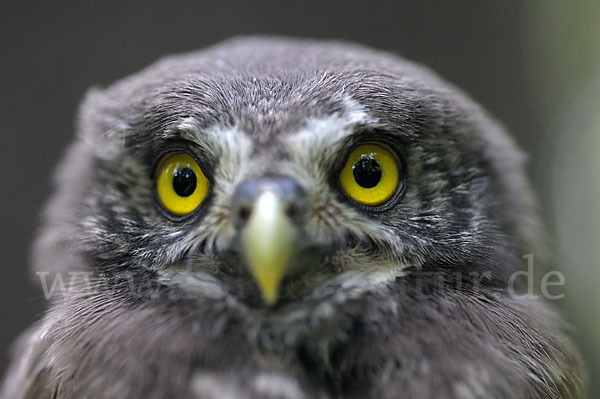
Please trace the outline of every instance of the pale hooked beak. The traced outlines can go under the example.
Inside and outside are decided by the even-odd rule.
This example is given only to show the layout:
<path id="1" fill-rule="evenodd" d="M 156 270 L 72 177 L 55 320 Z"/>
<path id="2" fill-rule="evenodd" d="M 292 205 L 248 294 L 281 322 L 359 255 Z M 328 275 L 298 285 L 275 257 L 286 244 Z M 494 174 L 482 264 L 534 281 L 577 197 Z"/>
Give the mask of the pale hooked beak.
<path id="1" fill-rule="evenodd" d="M 249 264 L 252 273 L 261 291 L 264 301 L 270 305 L 276 303 L 280 283 L 285 273 L 286 268 L 294 252 L 294 245 L 298 238 L 298 231 L 291 223 L 285 212 L 282 202 L 273 191 L 264 191 L 257 199 L 247 224 L 242 233 L 242 242 L 243 252 Z"/>
<path id="2" fill-rule="evenodd" d="M 288 268 L 299 248 L 300 234 L 294 218 L 303 217 L 306 200 L 303 190 L 292 179 L 279 178 L 245 182 L 237 191 L 234 201 L 234 207 L 237 213 L 238 228 L 240 229 L 241 251 L 262 295 L 264 302 L 269 305 L 275 304 L 279 295 L 279 288 Z"/>

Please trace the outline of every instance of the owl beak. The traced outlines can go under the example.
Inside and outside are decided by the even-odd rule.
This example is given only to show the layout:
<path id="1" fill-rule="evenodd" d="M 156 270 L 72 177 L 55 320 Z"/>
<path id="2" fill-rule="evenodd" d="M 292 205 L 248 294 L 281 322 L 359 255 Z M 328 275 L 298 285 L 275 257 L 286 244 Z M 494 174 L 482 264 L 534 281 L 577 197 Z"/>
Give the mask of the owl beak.
<path id="1" fill-rule="evenodd" d="M 257 195 L 251 210 L 251 213 L 241 233 L 242 250 L 250 269 L 262 294 L 265 304 L 272 305 L 278 300 L 279 286 L 285 274 L 286 269 L 294 253 L 299 236 L 298 230 L 286 213 L 286 203 L 275 191 L 266 190 Z"/>

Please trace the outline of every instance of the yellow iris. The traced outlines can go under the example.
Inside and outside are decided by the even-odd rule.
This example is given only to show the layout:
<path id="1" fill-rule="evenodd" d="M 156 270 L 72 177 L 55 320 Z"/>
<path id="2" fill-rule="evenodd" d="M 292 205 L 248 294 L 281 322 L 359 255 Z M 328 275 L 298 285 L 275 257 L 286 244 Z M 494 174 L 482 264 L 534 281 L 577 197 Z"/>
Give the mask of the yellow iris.
<path id="1" fill-rule="evenodd" d="M 398 159 L 387 146 L 373 143 L 358 145 L 350 154 L 346 163 L 339 176 L 339 180 L 343 189 L 350 198 L 361 204 L 368 206 L 376 206 L 383 205 L 394 196 L 398 189 L 400 177 Z"/>
<path id="2" fill-rule="evenodd" d="M 210 183 L 193 157 L 183 152 L 169 153 L 160 161 L 156 170 L 156 187 L 158 198 L 165 209 L 172 214 L 176 216 L 184 216 L 195 210 L 202 202 L 206 197 L 209 191 Z"/>

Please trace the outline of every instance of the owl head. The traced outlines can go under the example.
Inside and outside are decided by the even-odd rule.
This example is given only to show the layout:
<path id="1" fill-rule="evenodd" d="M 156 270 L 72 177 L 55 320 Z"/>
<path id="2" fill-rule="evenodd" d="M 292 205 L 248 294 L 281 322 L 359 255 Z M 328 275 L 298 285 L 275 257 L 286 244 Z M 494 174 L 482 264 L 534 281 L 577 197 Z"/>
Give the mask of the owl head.
<path id="1" fill-rule="evenodd" d="M 532 198 L 522 172 L 523 158 L 501 127 L 473 102 L 425 68 L 392 55 L 350 44 L 269 38 L 234 39 L 202 51 L 164 58 L 147 68 L 104 89 L 91 89 L 81 106 L 76 138 L 58 172 L 58 188 L 48 207 L 43 231 L 36 244 L 35 268 L 54 271 L 90 270 L 110 282 L 127 272 L 148 279 L 151 285 L 178 287 L 193 282 L 196 295 L 225 295 L 244 303 L 262 306 L 373 289 L 401 275 L 421 269 L 487 272 L 490 279 L 504 281 L 523 255 L 539 243 Z"/>

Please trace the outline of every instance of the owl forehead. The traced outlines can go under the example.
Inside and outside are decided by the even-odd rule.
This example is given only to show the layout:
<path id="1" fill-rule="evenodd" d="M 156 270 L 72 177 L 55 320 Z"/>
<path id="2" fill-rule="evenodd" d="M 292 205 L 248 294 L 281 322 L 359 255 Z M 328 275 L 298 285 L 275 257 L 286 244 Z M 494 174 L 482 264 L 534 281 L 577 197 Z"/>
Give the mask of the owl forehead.
<path id="1" fill-rule="evenodd" d="M 202 115 L 186 118 L 165 132 L 164 139 L 180 137 L 201 144 L 208 141 L 213 145 L 230 147 L 238 141 L 245 145 L 252 142 L 253 154 L 266 153 L 276 146 L 280 151 L 291 145 L 293 150 L 300 151 L 303 145 L 332 145 L 348 136 L 358 127 L 377 126 L 377 120 L 369 115 L 359 103 L 351 98 L 339 96 L 334 104 L 314 99 L 321 104 L 308 107 L 297 104 L 287 105 L 273 102 L 272 106 L 262 105 L 270 100 L 258 98 L 255 104 L 250 103 L 243 109 L 236 109 L 235 105 L 226 110 L 219 111 L 219 116 L 230 114 L 228 119 L 218 119 L 208 126 Z M 234 111 L 237 115 L 230 115 Z"/>
<path id="2" fill-rule="evenodd" d="M 406 148 L 417 143 L 446 150 L 445 143 L 453 144 L 462 141 L 452 124 L 462 121 L 461 101 L 447 95 L 430 77 L 380 70 L 374 65 L 341 65 L 325 62 L 311 66 L 291 67 L 274 63 L 267 66 L 249 63 L 230 70 L 207 72 L 212 64 L 177 73 L 166 78 L 151 79 L 147 77 L 126 81 L 108 90 L 112 105 L 103 115 L 121 115 L 128 128 L 123 130 L 125 147 L 141 148 L 143 156 L 150 156 L 145 163 L 150 164 L 168 149 L 167 145 L 180 139 L 197 144 L 200 159 L 208 159 L 212 165 L 223 167 L 224 179 L 237 182 L 245 167 L 258 174 L 287 168 L 287 173 L 309 173 L 323 181 L 326 172 L 331 173 L 334 162 L 342 162 L 351 146 L 359 139 L 384 138 L 400 143 Z M 107 118 L 97 125 L 106 125 Z"/>
<path id="3" fill-rule="evenodd" d="M 372 72 L 365 81 L 358 71 L 351 72 L 314 71 L 292 74 L 279 74 L 263 76 L 258 73 L 242 73 L 232 76 L 193 77 L 183 82 L 175 82 L 161 87 L 149 106 L 145 104 L 145 109 L 140 118 L 143 122 L 138 135 L 145 135 L 152 141 L 184 138 L 199 143 L 210 142 L 212 153 L 220 146 L 224 152 L 242 146 L 251 146 L 253 155 L 299 153 L 320 146 L 325 148 L 333 146 L 347 138 L 358 130 L 379 129 L 403 136 L 415 136 L 419 129 L 416 123 L 416 112 L 406 112 L 407 109 L 424 110 L 417 99 L 411 99 L 411 91 L 392 93 L 390 87 L 385 88 L 385 79 L 376 82 Z"/>
<path id="4" fill-rule="evenodd" d="M 357 103 L 348 99 L 344 103 L 345 108 L 329 115 L 315 116 L 307 116 L 301 123 L 281 126 L 284 132 L 275 131 L 257 132 L 244 130 L 244 126 L 229 127 L 222 124 L 216 124 L 206 128 L 193 118 L 189 118 L 178 125 L 173 133 L 178 138 L 195 144 L 203 154 L 214 158 L 209 161 L 218 166 L 217 171 L 225 181 L 236 181 L 244 177 L 275 174 L 294 176 L 301 179 L 298 173 L 305 175 L 309 173 L 313 177 L 324 178 L 326 170 L 339 160 L 339 154 L 349 142 L 358 129 L 376 122 Z"/>
<path id="5" fill-rule="evenodd" d="M 276 170 L 290 174 L 297 173 L 299 164 L 303 172 L 312 171 L 312 175 L 321 175 L 342 158 L 360 132 L 367 140 L 370 132 L 379 131 L 379 137 L 395 140 L 412 139 L 428 131 L 418 125 L 432 116 L 435 111 L 424 107 L 414 96 L 415 92 L 402 87 L 392 87 L 388 77 L 372 71 L 345 71 L 327 70 L 323 72 L 314 70 L 289 73 L 238 72 L 231 75 L 206 76 L 201 74 L 165 84 L 156 91 L 153 100 L 144 104 L 145 110 L 142 114 L 143 125 L 138 134 L 148 136 L 143 141 L 151 141 L 154 147 L 160 149 L 165 142 L 185 140 L 196 144 L 213 165 L 227 165 L 224 178 L 231 181 L 241 174 L 241 168 L 248 167 L 256 174 L 271 173 Z"/>
<path id="6" fill-rule="evenodd" d="M 304 144 L 309 137 L 324 137 L 327 129 L 334 139 L 340 138 L 334 132 L 346 132 L 348 125 L 362 125 L 369 128 L 379 128 L 413 137 L 434 131 L 423 124 L 437 124 L 449 115 L 455 120 L 461 109 L 452 109 L 455 98 L 448 98 L 443 91 L 436 90 L 440 85 L 428 76 L 413 75 L 399 71 L 382 70 L 375 64 L 369 65 L 337 64 L 328 59 L 309 65 L 290 66 L 279 61 L 265 62 L 251 61 L 230 69 L 218 70 L 216 61 L 207 64 L 201 56 L 194 66 L 180 71 L 182 60 L 165 63 L 172 71 L 165 77 L 157 73 L 157 67 L 137 76 L 120 82 L 95 98 L 97 104 L 85 109 L 94 111 L 91 115 L 100 134 L 109 131 L 123 131 L 123 142 L 137 146 L 177 137 L 182 126 L 194 126 L 196 130 L 228 131 L 235 130 L 248 137 L 258 150 L 267 150 L 281 144 L 283 136 L 295 135 L 302 131 Z M 84 124 L 91 119 L 83 117 Z"/>
<path id="7" fill-rule="evenodd" d="M 224 129 L 234 127 L 256 141 L 264 143 L 272 142 L 274 137 L 296 132 L 311 119 L 323 119 L 327 117 L 344 115 L 355 110 L 357 102 L 343 85 L 353 85 L 341 74 L 326 73 L 319 77 L 315 72 L 311 74 L 281 74 L 274 76 L 260 76 L 259 72 L 252 74 L 244 74 L 206 78 L 201 76 L 181 82 L 175 82 L 159 89 L 159 94 L 150 108 L 144 113 L 143 118 L 155 121 L 154 125 L 163 125 L 164 130 L 175 128 L 193 118 L 196 127 L 207 129 L 220 126 Z"/>

